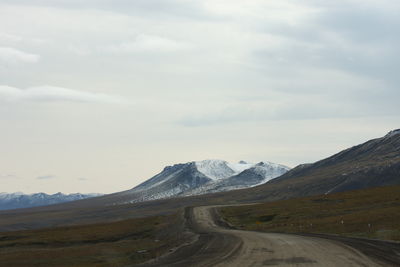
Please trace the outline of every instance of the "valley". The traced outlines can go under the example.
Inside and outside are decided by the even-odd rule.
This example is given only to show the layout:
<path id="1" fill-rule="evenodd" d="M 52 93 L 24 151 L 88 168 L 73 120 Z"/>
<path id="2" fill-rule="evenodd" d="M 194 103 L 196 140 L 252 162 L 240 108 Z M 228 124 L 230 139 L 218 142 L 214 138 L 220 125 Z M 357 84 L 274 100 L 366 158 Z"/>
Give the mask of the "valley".
<path id="1" fill-rule="evenodd" d="M 21 231 L 5 232 L 0 234 L 0 266 L 90 266 L 129 266 L 139 264 L 143 266 L 251 266 L 279 265 L 288 266 L 299 264 L 307 266 L 335 266 L 339 263 L 346 266 L 396 266 L 400 261 L 400 243 L 379 241 L 371 238 L 398 240 L 400 207 L 398 200 L 399 185 L 392 187 L 383 187 L 289 200 L 259 204 L 243 204 L 232 206 L 209 206 L 189 207 L 172 215 L 132 219 L 109 223 Z M 364 225 L 366 221 L 371 221 L 372 229 Z M 376 235 L 382 233 L 387 236 Z M 342 255 L 338 259 L 335 255 Z"/>
<path id="2" fill-rule="evenodd" d="M 276 164 L 262 162 L 255 164 L 240 162 L 234 166 L 224 161 L 213 160 L 168 166 L 162 172 L 132 189 L 107 195 L 47 206 L 0 211 L 0 261 L 12 266 L 60 266 L 64 263 L 75 266 L 128 266 L 139 264 L 146 266 L 250 266 L 277 265 L 334 266 L 338 264 L 354 266 L 397 266 L 400 262 L 399 234 L 400 150 L 400 130 L 395 130 L 384 136 L 347 149 L 315 163 L 301 165 L 289 170 Z M 239 190 L 236 185 L 248 187 Z M 28 256 L 24 262 L 22 254 Z"/>

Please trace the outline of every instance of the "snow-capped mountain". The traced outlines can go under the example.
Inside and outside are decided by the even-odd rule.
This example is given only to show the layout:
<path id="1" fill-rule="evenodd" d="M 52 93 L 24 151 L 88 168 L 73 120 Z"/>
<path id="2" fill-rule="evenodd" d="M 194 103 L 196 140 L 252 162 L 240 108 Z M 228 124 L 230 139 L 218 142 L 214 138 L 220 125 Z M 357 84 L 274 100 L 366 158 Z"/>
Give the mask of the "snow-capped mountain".
<path id="1" fill-rule="evenodd" d="M 78 200 L 98 196 L 102 194 L 82 194 L 78 193 L 70 194 L 66 194 L 58 193 L 51 195 L 43 193 L 25 194 L 19 192 L 17 193 L 0 193 L 0 210 L 4 210 L 20 208 L 26 208 L 30 207 L 43 206 L 60 203 Z"/>
<path id="2" fill-rule="evenodd" d="M 269 162 L 261 162 L 256 164 L 243 161 L 236 163 L 232 163 L 222 160 L 204 160 L 168 166 L 160 173 L 134 188 L 130 190 L 123 192 L 124 195 L 129 195 L 130 202 L 137 202 L 180 196 L 200 195 L 201 194 L 226 191 L 236 189 L 252 187 L 266 182 L 287 172 L 290 168 L 282 165 Z"/>
<path id="3" fill-rule="evenodd" d="M 229 163 L 225 161 L 221 160 L 204 160 L 195 162 L 196 167 L 198 171 L 202 173 L 208 177 L 214 180 L 226 179 L 227 178 L 237 174 L 253 166 L 255 164 L 248 163 L 244 161 L 240 161 L 238 164 Z"/>
<path id="4" fill-rule="evenodd" d="M 219 180 L 212 183 L 209 183 L 185 192 L 184 195 L 195 195 L 209 193 L 219 192 L 251 187 L 258 185 L 263 184 L 274 178 L 278 177 L 287 172 L 290 168 L 279 164 L 275 164 L 270 162 L 261 162 L 256 164 L 247 163 L 239 164 L 239 169 L 242 167 L 243 171 L 237 172 L 233 175 L 224 179 Z"/>

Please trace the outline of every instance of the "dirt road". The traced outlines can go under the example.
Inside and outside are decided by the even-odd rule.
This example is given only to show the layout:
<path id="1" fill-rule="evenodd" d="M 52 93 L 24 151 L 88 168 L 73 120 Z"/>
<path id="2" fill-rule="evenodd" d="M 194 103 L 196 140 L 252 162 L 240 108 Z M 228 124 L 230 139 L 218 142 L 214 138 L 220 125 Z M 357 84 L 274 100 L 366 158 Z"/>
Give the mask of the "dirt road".
<path id="1" fill-rule="evenodd" d="M 386 263 L 376 261 L 357 250 L 340 242 L 317 237 L 302 236 L 285 234 L 265 233 L 228 229 L 220 226 L 219 220 L 215 210 L 211 207 L 196 207 L 187 211 L 187 218 L 188 226 L 193 232 L 197 233 L 196 238 L 192 243 L 182 247 L 173 253 L 146 265 L 147 266 L 217 266 L 221 267 L 270 266 L 385 266 L 391 266 Z"/>

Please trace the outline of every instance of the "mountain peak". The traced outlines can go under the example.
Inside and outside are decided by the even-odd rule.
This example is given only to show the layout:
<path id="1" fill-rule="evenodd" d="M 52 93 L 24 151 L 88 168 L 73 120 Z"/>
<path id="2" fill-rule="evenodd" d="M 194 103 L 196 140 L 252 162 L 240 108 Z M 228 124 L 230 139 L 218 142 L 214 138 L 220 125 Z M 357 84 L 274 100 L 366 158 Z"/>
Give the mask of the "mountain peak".
<path id="1" fill-rule="evenodd" d="M 229 163 L 223 160 L 212 159 L 212 160 L 208 159 L 208 160 L 199 161 L 195 162 L 197 170 L 213 180 L 223 179 L 233 175 L 235 172 L 229 165 Z"/>
<path id="2" fill-rule="evenodd" d="M 218 180 L 227 178 L 240 173 L 248 169 L 256 167 L 271 168 L 283 168 L 289 170 L 289 168 L 285 166 L 278 164 L 273 163 L 266 161 L 262 161 L 256 164 L 247 162 L 242 160 L 237 163 L 230 163 L 224 160 L 220 160 L 214 159 L 216 160 L 206 160 L 194 162 L 198 171 L 205 175 L 213 180 Z"/>
<path id="3" fill-rule="evenodd" d="M 285 173 L 289 168 L 282 165 L 272 163 L 265 161 L 259 165 L 254 164 L 242 160 L 236 163 L 230 163 L 224 160 L 216 159 L 208 159 L 200 161 L 193 161 L 165 167 L 163 171 L 130 190 L 123 192 L 125 196 L 129 196 L 130 200 L 122 203 L 131 203 L 179 196 L 205 194 L 205 193 L 226 191 L 254 186 Z"/>

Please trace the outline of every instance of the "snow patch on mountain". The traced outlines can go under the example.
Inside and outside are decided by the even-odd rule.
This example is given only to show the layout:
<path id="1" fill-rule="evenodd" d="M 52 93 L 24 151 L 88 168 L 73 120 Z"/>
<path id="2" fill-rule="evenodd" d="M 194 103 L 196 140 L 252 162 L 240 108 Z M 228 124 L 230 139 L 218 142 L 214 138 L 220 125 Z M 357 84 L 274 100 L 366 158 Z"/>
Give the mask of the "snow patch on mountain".
<path id="1" fill-rule="evenodd" d="M 286 166 L 269 162 L 260 162 L 252 167 L 254 172 L 264 177 L 264 182 L 268 181 L 281 175 L 291 169 L 287 167 Z"/>
<path id="2" fill-rule="evenodd" d="M 286 166 L 269 162 L 261 162 L 256 164 L 252 163 L 244 163 L 242 162 L 240 167 L 243 167 L 243 171 L 236 174 L 227 178 L 214 181 L 192 189 L 182 193 L 182 195 L 188 196 L 227 191 L 240 189 L 252 187 L 263 184 L 287 172 L 290 168 Z M 245 169 L 243 165 L 247 166 Z"/>
<path id="3" fill-rule="evenodd" d="M 196 161 L 195 163 L 197 170 L 213 180 L 217 180 L 224 179 L 231 176 L 236 174 L 247 167 L 248 164 L 231 164 L 226 161 L 222 160 L 205 160 L 201 161 Z"/>
<path id="4" fill-rule="evenodd" d="M 231 169 L 235 171 L 235 174 L 237 174 L 241 172 L 254 166 L 254 163 L 249 163 L 245 161 L 240 161 L 237 163 L 228 163 L 228 165 Z"/>
<path id="5" fill-rule="evenodd" d="M 248 169 L 256 165 L 256 164 L 243 161 L 239 161 L 238 163 L 231 163 L 223 160 L 213 159 L 208 159 L 210 160 L 196 161 L 195 163 L 197 170 L 205 175 L 210 178 L 214 180 L 226 179 L 227 178 L 240 173 L 247 169 Z"/>

